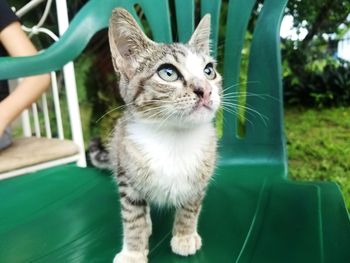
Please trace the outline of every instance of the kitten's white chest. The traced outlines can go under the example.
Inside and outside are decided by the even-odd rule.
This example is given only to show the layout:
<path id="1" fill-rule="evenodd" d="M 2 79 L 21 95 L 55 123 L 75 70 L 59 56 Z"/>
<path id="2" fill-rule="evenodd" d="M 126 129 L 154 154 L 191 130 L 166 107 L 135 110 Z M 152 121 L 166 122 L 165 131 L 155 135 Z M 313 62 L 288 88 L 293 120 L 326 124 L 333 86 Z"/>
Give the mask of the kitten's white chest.
<path id="1" fill-rule="evenodd" d="M 149 175 L 142 185 L 142 191 L 151 201 L 161 205 L 168 203 L 175 205 L 182 203 L 197 194 L 201 185 L 198 181 L 200 177 L 198 171 L 201 166 L 210 142 L 210 139 L 213 135 L 213 129 L 209 123 L 200 127 L 186 130 L 174 130 L 169 128 L 157 129 L 145 124 L 133 123 L 128 128 L 129 138 L 135 143 L 147 162 L 148 163 Z"/>

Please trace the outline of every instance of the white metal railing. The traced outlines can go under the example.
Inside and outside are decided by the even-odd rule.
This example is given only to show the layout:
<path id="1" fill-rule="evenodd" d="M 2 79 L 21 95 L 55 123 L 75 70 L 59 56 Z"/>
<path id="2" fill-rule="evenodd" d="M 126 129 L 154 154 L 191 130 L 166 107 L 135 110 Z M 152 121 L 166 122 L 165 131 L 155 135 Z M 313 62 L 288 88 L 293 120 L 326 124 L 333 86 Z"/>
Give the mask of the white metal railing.
<path id="1" fill-rule="evenodd" d="M 41 3 L 45 1 L 46 0 L 34 0 L 30 1 L 25 5 L 22 7 L 17 11 L 16 10 L 16 14 L 18 17 L 22 17 L 22 16 L 38 6 Z"/>
<path id="2" fill-rule="evenodd" d="M 79 158 L 77 162 L 78 166 L 86 166 L 85 152 L 83 138 L 78 99 L 74 67 L 73 62 L 70 62 L 64 66 L 62 70 L 68 108 L 68 113 L 72 138 L 72 139 L 78 146 L 80 150 Z M 45 133 L 45 137 L 52 138 L 52 127 L 50 121 L 50 114 L 48 98 L 47 94 L 43 94 L 40 101 L 33 103 L 31 108 L 24 111 L 21 116 L 22 122 L 23 135 L 26 137 L 32 136 L 33 129 L 35 136 L 39 137 L 43 136 L 41 130 L 40 119 L 43 119 L 43 124 Z M 33 27 L 22 26 L 23 30 L 27 32 L 30 38 L 34 35 L 44 34 L 49 36 L 53 41 L 57 41 L 59 38 L 56 34 L 43 26 L 46 20 L 52 6 L 52 0 L 32 0 L 17 11 L 13 9 L 18 17 L 22 17 L 29 12 L 45 1 L 46 3 L 43 14 L 37 23 Z M 53 104 L 57 130 L 57 137 L 60 139 L 64 139 L 64 133 L 62 116 L 62 112 L 60 104 L 59 89 L 60 89 L 56 72 L 51 72 L 51 93 Z M 56 0 L 57 19 L 60 37 L 65 32 L 69 24 L 67 5 L 66 0 Z M 39 111 L 42 112 L 43 117 L 39 118 Z M 33 126 L 32 130 L 31 119 Z"/>

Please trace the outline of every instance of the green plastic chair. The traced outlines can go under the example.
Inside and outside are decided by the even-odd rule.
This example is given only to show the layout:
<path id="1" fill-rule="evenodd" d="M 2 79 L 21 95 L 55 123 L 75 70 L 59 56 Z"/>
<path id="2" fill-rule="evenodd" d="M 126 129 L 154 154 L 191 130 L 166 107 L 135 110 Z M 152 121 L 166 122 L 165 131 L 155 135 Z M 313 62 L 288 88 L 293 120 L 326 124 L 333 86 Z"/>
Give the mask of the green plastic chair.
<path id="1" fill-rule="evenodd" d="M 248 75 L 248 91 L 273 97 L 273 100 L 247 97 L 247 103 L 255 110 L 268 117 L 267 125 L 262 123 L 246 124 L 244 138 L 237 137 L 237 117 L 228 112 L 224 112 L 224 131 L 219 151 L 220 158 L 214 179 L 210 186 L 204 203 L 198 229 L 203 239 L 203 247 L 196 255 L 185 258 L 173 254 L 170 248 L 171 228 L 173 211 L 152 211 L 154 230 L 151 239 L 149 259 L 151 263 L 269 262 L 350 262 L 350 227 L 348 214 L 338 187 L 332 183 L 310 183 L 292 182 L 287 179 L 286 147 L 283 132 L 283 110 L 282 99 L 281 71 L 279 41 L 279 27 L 286 0 L 265 0 L 256 25 L 250 51 Z M 6 263 L 29 262 L 88 262 L 111 262 L 115 254 L 120 250 L 122 235 L 117 191 L 109 173 L 90 168 L 79 168 L 72 164 L 6 180 L 0 182 L 0 262 Z M 168 0 L 91 0 L 81 10 L 73 20 L 68 30 L 59 41 L 40 54 L 32 57 L 0 58 L 0 78 L 12 78 L 56 70 L 79 55 L 95 33 L 106 26 L 112 9 L 118 6 L 124 7 L 135 15 L 134 5 L 139 4 L 145 13 L 155 41 L 172 42 L 169 6 Z M 241 52 L 248 21 L 256 0 L 230 0 L 229 5 L 225 45 L 224 68 L 224 85 L 229 93 L 236 91 L 239 79 Z M 194 28 L 194 0 L 174 0 L 179 41 L 187 41 Z M 217 48 L 217 40 L 221 1 L 201 0 L 201 15 L 212 13 L 213 47 Z"/>

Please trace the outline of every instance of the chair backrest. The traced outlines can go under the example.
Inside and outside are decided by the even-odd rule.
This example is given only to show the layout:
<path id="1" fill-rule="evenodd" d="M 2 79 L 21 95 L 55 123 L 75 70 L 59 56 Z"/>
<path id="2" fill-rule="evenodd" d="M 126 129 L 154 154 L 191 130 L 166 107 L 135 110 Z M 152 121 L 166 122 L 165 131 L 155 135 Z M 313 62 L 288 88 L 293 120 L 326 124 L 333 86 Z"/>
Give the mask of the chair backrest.
<path id="1" fill-rule="evenodd" d="M 262 118 L 251 123 L 245 122 L 245 136 L 237 136 L 238 124 L 239 120 L 236 114 L 229 110 L 223 110 L 223 134 L 221 148 L 221 163 L 229 165 L 234 164 L 247 165 L 258 164 L 275 166 L 283 170 L 285 175 L 287 170 L 285 144 L 283 132 L 283 113 L 279 35 L 279 26 L 287 0 L 265 0 L 260 12 L 256 23 L 250 50 L 248 71 L 246 105 L 251 108 L 250 112 L 256 114 Z M 72 21 L 69 28 L 59 41 L 37 56 L 12 59 L 0 58 L 0 78 L 9 78 L 40 73 L 58 69 L 78 56 L 96 32 L 108 26 L 108 22 L 112 9 L 118 6 L 126 8 L 137 18 L 135 7 L 142 8 L 152 32 L 153 40 L 160 42 L 173 42 L 173 34 L 172 30 L 176 28 L 178 41 L 186 42 L 194 29 L 195 19 L 195 0 L 176 0 L 172 1 L 164 0 L 90 0 L 80 11 Z M 241 53 L 247 28 L 253 9 L 256 5 L 256 0 L 229 0 L 228 5 L 224 58 L 224 89 L 227 94 L 239 95 L 239 78 L 241 67 Z M 218 35 L 221 16 L 221 8 L 222 2 L 218 0 L 200 0 L 200 16 L 210 12 L 212 19 L 212 44 L 216 56 L 218 48 Z M 176 21 L 176 25 L 172 25 L 171 21 Z M 170 12 L 174 11 L 175 15 Z"/>

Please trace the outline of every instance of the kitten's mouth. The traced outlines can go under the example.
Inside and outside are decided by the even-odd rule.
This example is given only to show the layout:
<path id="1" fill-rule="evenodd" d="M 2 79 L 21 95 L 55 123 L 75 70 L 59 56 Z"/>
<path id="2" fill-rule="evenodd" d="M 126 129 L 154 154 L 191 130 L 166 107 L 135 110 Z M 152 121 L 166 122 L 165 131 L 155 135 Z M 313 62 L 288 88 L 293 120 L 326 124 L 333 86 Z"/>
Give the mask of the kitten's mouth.
<path id="1" fill-rule="evenodd" d="M 213 111 L 212 104 L 214 103 L 210 100 L 211 101 L 207 101 L 202 99 L 197 101 L 195 106 L 194 106 L 192 111 L 191 113 L 196 111 L 197 110 L 201 110 L 199 109 L 204 108 L 210 111 Z"/>

